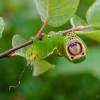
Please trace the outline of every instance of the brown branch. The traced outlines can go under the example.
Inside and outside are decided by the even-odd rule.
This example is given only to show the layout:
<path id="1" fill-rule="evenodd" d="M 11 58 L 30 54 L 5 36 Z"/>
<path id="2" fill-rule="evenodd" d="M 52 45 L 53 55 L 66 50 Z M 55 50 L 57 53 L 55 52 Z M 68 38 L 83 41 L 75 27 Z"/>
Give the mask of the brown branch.
<path id="1" fill-rule="evenodd" d="M 10 57 L 10 55 L 12 55 L 14 51 L 18 50 L 19 49 L 24 47 L 33 43 L 33 40 L 31 40 L 27 41 L 27 42 L 13 48 L 9 50 L 5 51 L 5 52 L 0 54 L 0 58 Z"/>
<path id="2" fill-rule="evenodd" d="M 50 10 L 49 4 L 49 0 L 48 0 L 47 7 L 47 13 L 46 18 L 40 30 L 36 36 L 36 38 L 41 39 L 42 38 L 42 34 L 48 23 Z"/>
<path id="3" fill-rule="evenodd" d="M 63 31 L 63 35 L 64 34 L 74 31 L 79 31 L 84 30 L 91 27 L 92 26 L 88 25 L 86 26 L 80 26 L 67 30 Z"/>

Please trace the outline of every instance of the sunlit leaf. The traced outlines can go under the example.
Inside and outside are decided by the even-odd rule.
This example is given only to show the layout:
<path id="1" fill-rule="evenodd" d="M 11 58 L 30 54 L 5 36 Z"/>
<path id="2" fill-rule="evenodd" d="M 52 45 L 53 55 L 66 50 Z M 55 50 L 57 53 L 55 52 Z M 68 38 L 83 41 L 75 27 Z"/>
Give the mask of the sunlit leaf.
<path id="1" fill-rule="evenodd" d="M 100 42 L 100 31 L 98 30 L 92 29 L 94 28 L 90 28 L 85 30 L 80 31 L 76 31 L 75 33 L 81 35 L 83 35 L 87 37 L 97 41 Z M 75 27 L 83 25 L 84 26 L 88 25 L 88 23 L 86 22 L 81 18 L 75 15 L 76 16 L 72 17 L 70 21 L 72 26 Z"/>
<path id="2" fill-rule="evenodd" d="M 78 16 L 76 15 L 74 15 L 70 20 L 70 22 L 73 27 L 74 28 L 78 26 L 84 25 L 82 26 L 85 26 L 89 24 L 84 20 Z M 90 29 L 81 30 L 84 31 L 91 31 L 95 29 L 92 28 L 88 28 Z"/>
<path id="3" fill-rule="evenodd" d="M 74 33 L 81 35 L 83 35 L 96 41 L 100 42 L 100 30 L 96 30 L 94 31 L 89 31 L 85 32 L 81 31 L 77 31 Z"/>
<path id="4" fill-rule="evenodd" d="M 0 16 L 0 39 L 2 37 L 2 33 L 4 29 L 4 23 L 2 18 Z"/>
<path id="5" fill-rule="evenodd" d="M 49 21 L 48 24 L 51 26 L 56 27 L 60 26 L 64 24 L 74 15 L 76 11 L 80 0 L 34 0 L 37 8 L 39 12 L 41 18 L 44 23 L 45 20 L 48 13 L 49 17 Z"/>
<path id="6" fill-rule="evenodd" d="M 15 47 L 21 44 L 26 42 L 26 40 L 22 38 L 22 37 L 18 35 L 14 35 L 13 39 L 12 40 L 12 46 Z M 24 47 L 20 49 L 14 52 L 16 53 L 14 54 L 25 57 L 26 49 L 26 47 Z"/>
<path id="7" fill-rule="evenodd" d="M 55 66 L 50 63 L 44 60 L 38 60 L 40 61 L 35 61 L 33 64 L 34 67 L 33 76 L 37 76 L 44 73 L 49 70 L 49 69 L 54 68 L 54 67 Z"/>
<path id="8" fill-rule="evenodd" d="M 89 24 L 93 27 L 95 27 L 100 28 L 100 0 L 96 0 L 94 3 L 89 9 L 87 13 L 87 20 Z"/>

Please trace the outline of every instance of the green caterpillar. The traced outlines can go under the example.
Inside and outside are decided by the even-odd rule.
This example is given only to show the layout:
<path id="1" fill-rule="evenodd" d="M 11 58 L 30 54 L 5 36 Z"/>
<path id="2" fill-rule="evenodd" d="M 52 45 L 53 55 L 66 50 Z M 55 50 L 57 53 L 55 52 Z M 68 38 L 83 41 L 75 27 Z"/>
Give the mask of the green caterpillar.
<path id="1" fill-rule="evenodd" d="M 40 60 L 45 58 L 51 55 L 56 55 L 63 56 L 71 62 L 74 63 L 79 63 L 85 60 L 88 54 L 87 48 L 85 44 L 82 39 L 77 36 L 74 32 L 70 33 L 68 33 L 65 35 L 62 34 L 62 32 L 60 32 L 56 34 L 52 32 L 53 33 L 51 33 L 47 36 L 48 35 L 44 35 L 41 40 L 37 39 L 38 38 L 33 38 L 33 44 L 29 45 L 28 48 L 27 52 L 26 53 L 26 58 L 28 62 L 28 63 L 32 63 L 32 62 Z"/>
<path id="2" fill-rule="evenodd" d="M 63 56 L 71 62 L 74 63 L 79 63 L 85 60 L 88 54 L 86 45 L 85 44 L 82 40 L 82 39 L 77 36 L 74 32 L 70 33 L 68 33 L 65 35 L 62 34 L 62 32 L 59 32 L 56 34 L 53 32 L 51 33 L 47 36 L 48 35 L 44 35 L 41 40 L 40 40 L 35 37 L 33 39 L 33 44 L 29 45 L 27 50 L 26 53 L 26 58 L 28 62 L 21 74 L 20 76 L 19 83 L 17 86 L 10 86 L 9 89 L 10 91 L 10 88 L 17 88 L 20 84 L 20 80 L 22 76 L 22 75 L 26 69 L 28 65 L 31 65 L 31 69 L 33 64 L 34 67 L 33 76 L 37 76 L 44 73 L 45 72 L 51 68 L 53 68 L 53 65 L 48 62 L 44 60 L 41 60 L 51 55 L 58 56 L 56 55 Z"/>

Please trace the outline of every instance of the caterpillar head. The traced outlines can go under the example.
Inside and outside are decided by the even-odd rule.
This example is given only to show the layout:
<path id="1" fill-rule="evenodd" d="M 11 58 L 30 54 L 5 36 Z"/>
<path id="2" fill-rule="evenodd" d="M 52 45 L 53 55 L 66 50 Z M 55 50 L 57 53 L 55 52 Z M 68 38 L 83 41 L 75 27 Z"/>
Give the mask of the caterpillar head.
<path id="1" fill-rule="evenodd" d="M 87 48 L 85 44 L 82 39 L 77 36 L 73 37 L 71 39 L 67 39 L 64 44 L 65 54 L 64 53 L 65 56 L 70 62 L 75 63 L 79 63 L 85 60 L 88 54 L 87 52 Z"/>

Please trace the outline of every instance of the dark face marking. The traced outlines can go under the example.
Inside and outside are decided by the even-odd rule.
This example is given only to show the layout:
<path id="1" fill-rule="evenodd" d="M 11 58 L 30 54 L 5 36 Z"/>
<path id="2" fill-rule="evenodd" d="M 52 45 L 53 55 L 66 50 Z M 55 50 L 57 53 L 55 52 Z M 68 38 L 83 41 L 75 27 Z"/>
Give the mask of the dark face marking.
<path id="1" fill-rule="evenodd" d="M 78 44 L 76 43 L 72 43 L 71 46 L 72 47 L 76 46 Z"/>
<path id="2" fill-rule="evenodd" d="M 84 52 L 81 54 L 84 55 Z"/>

